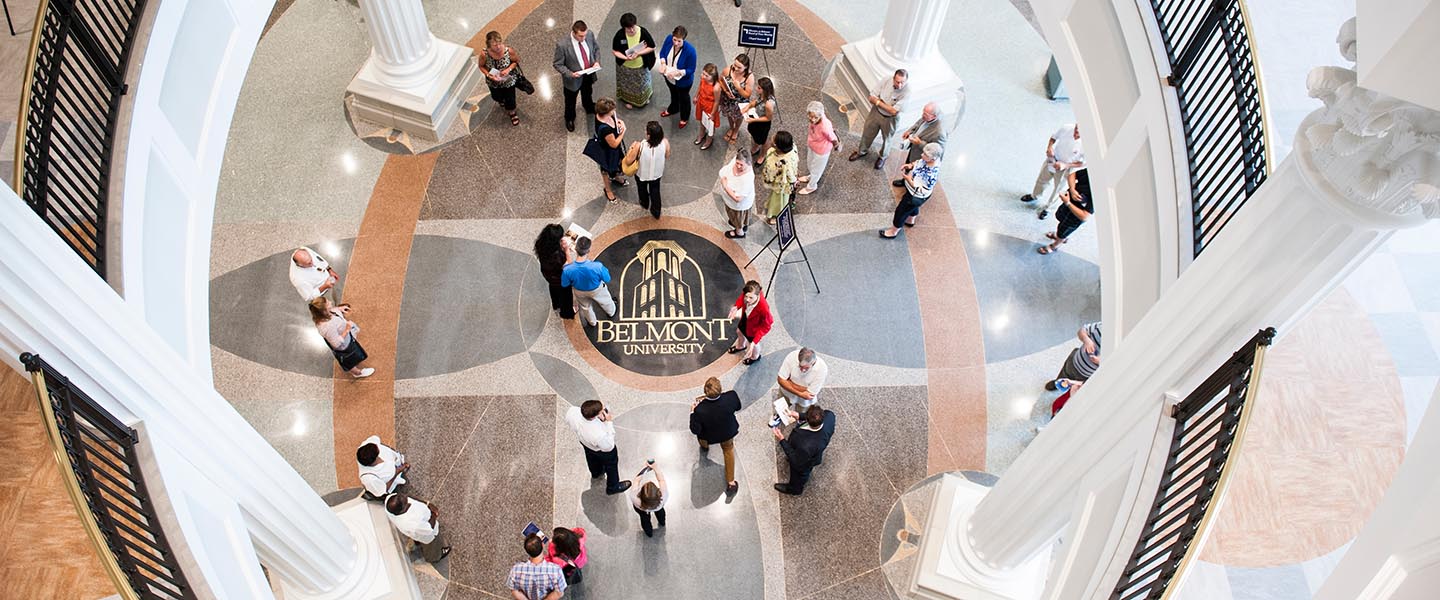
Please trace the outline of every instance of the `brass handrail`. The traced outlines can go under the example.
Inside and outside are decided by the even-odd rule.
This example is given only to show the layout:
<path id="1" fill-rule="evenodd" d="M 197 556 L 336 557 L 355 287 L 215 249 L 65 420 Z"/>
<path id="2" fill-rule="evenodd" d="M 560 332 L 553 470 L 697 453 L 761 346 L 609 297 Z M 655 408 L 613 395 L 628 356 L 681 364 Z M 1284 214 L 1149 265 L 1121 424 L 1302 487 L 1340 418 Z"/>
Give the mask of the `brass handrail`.
<path id="1" fill-rule="evenodd" d="M 76 478 L 74 466 L 70 460 L 54 411 L 43 371 L 33 371 L 31 375 L 50 444 L 61 472 L 60 477 L 75 508 L 93 548 L 97 554 L 104 569 L 123 600 L 141 600 L 138 594 L 131 586 L 128 578 L 122 570 L 98 526 L 96 517 L 90 508 L 85 494 Z"/>
<path id="2" fill-rule="evenodd" d="M 1250 378 L 1235 435 L 1233 439 L 1212 498 L 1197 527 L 1195 535 L 1177 565 L 1174 577 L 1162 595 L 1161 600 L 1170 600 L 1179 589 L 1188 569 L 1196 558 L 1209 529 L 1223 505 L 1231 477 L 1236 469 L 1236 463 L 1242 447 L 1250 418 L 1254 410 L 1254 402 L 1258 393 L 1265 355 L 1269 346 L 1265 343 L 1255 344 L 1255 354 L 1251 368 Z"/>
<path id="3" fill-rule="evenodd" d="M 1257 101 L 1259 105 L 1262 133 L 1264 144 L 1265 162 L 1268 168 L 1273 169 L 1276 165 L 1274 153 L 1275 147 L 1269 113 L 1269 107 L 1266 97 L 1262 65 L 1259 58 L 1257 43 L 1248 9 L 1246 0 L 1236 0 L 1240 10 L 1242 21 L 1244 25 L 1252 63 L 1254 67 L 1254 73 L 1257 91 Z"/>
<path id="4" fill-rule="evenodd" d="M 39 0 L 35 20 L 32 25 L 32 38 L 26 62 L 19 107 L 14 152 L 15 158 L 13 186 L 17 194 L 23 198 L 24 153 L 26 131 L 28 122 L 29 106 L 36 62 L 46 12 L 48 8 L 48 0 Z"/>

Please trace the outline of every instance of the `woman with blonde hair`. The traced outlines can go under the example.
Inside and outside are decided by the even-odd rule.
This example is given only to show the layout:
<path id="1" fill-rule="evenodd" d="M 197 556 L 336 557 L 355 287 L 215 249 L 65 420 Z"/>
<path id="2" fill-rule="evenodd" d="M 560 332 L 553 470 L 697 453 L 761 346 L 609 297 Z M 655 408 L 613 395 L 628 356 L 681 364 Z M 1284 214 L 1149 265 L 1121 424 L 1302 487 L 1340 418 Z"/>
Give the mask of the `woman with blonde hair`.
<path id="1" fill-rule="evenodd" d="M 317 329 L 323 337 L 341 368 L 356 378 L 364 378 L 373 374 L 373 368 L 359 366 L 368 356 L 354 335 L 360 330 L 359 326 L 346 318 L 351 307 L 347 304 L 333 305 L 327 297 L 319 296 L 309 303 L 310 314 Z"/>
<path id="2" fill-rule="evenodd" d="M 798 178 L 797 183 L 807 183 L 797 194 L 807 195 L 816 191 L 820 179 L 828 163 L 830 155 L 839 149 L 840 143 L 831 122 L 826 115 L 824 105 L 818 101 L 811 101 L 806 108 L 809 121 L 807 144 L 809 151 L 807 159 L 808 174 Z"/>
<path id="3" fill-rule="evenodd" d="M 496 31 L 491 31 L 486 34 L 485 49 L 481 61 L 481 66 L 489 87 L 492 99 L 506 110 L 513 126 L 517 126 L 521 123 L 516 110 L 516 87 L 520 74 L 519 70 L 520 58 L 514 49 L 504 44 L 501 34 Z"/>

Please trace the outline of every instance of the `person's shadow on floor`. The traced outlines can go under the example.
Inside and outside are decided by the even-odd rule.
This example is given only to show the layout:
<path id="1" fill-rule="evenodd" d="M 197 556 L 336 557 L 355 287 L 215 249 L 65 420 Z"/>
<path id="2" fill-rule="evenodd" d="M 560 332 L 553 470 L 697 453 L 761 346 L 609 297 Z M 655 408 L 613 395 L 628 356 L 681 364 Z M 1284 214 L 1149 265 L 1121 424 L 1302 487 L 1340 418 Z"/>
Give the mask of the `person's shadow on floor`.
<path id="1" fill-rule="evenodd" d="M 614 536 L 624 530 L 624 519 L 626 514 L 632 512 L 627 495 L 623 493 L 612 495 L 606 494 L 605 477 L 591 479 L 590 487 L 581 494 L 582 513 L 603 535 Z"/>

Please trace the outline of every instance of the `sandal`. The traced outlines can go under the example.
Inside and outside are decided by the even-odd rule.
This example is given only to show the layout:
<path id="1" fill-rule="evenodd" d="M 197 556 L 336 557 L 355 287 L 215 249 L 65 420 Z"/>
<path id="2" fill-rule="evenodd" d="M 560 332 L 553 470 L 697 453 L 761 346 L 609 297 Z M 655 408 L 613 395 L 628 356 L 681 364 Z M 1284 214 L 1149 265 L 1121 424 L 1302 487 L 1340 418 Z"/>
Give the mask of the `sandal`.
<path id="1" fill-rule="evenodd" d="M 727 351 L 728 354 L 732 354 L 742 352 L 746 349 L 738 348 L 731 346 Z"/>
<path id="2" fill-rule="evenodd" d="M 512 126 L 517 126 L 520 124 L 520 120 L 517 114 L 511 114 L 510 117 Z"/>
<path id="3" fill-rule="evenodd" d="M 747 365 L 752 365 L 760 359 L 758 358 L 748 358 L 742 360 L 742 364 Z"/>
<path id="4" fill-rule="evenodd" d="M 746 237 L 746 233 L 740 233 L 738 234 L 733 230 L 729 231 L 725 231 L 725 237 L 732 239 L 741 239 Z"/>
<path id="5" fill-rule="evenodd" d="M 699 147 L 699 150 L 708 150 L 711 146 L 713 142 L 713 138 L 705 143 Z"/>
<path id="6" fill-rule="evenodd" d="M 1049 246 L 1042 246 L 1037 249 L 1038 254 L 1046 255 L 1059 252 L 1058 251 Z"/>
<path id="7" fill-rule="evenodd" d="M 904 226 L 908 228 L 912 228 L 916 226 L 916 222 L 912 220 L 906 220 L 908 221 L 904 222 Z"/>
<path id="8" fill-rule="evenodd" d="M 1052 240 L 1057 240 L 1056 234 L 1053 232 L 1047 232 L 1044 234 L 1046 238 L 1048 238 Z"/>
<path id="9" fill-rule="evenodd" d="M 674 113 L 671 113 L 667 110 L 665 110 L 661 112 L 659 116 L 663 118 L 667 117 Z"/>
<path id="10" fill-rule="evenodd" d="M 608 204 L 618 204 L 618 197 L 612 194 L 607 194 L 606 196 Z"/>

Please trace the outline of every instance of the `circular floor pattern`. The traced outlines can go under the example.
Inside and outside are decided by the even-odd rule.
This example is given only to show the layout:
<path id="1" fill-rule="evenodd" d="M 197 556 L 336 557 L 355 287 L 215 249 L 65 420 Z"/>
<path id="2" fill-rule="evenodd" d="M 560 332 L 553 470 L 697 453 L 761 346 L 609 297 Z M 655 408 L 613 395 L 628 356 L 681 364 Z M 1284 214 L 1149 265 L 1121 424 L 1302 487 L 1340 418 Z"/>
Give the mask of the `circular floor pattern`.
<path id="1" fill-rule="evenodd" d="M 596 326 L 584 328 L 588 341 L 610 362 L 632 372 L 654 376 L 680 375 L 696 371 L 723 357 L 734 340 L 734 326 L 727 315 L 744 284 L 744 277 L 729 254 L 707 239 L 685 231 L 673 229 L 655 229 L 635 232 L 611 243 L 596 258 L 609 268 L 612 278 L 608 287 L 617 309 L 613 319 L 601 319 Z"/>

